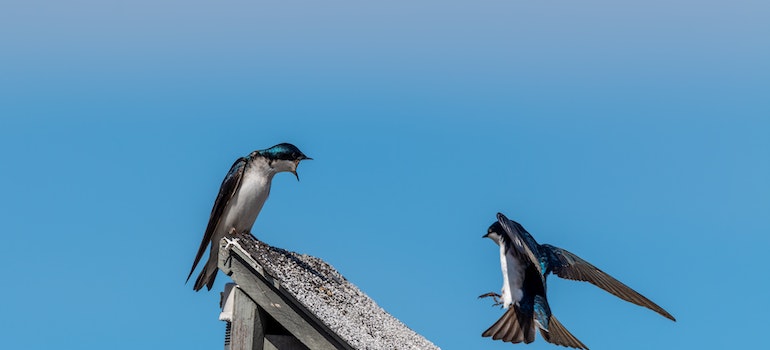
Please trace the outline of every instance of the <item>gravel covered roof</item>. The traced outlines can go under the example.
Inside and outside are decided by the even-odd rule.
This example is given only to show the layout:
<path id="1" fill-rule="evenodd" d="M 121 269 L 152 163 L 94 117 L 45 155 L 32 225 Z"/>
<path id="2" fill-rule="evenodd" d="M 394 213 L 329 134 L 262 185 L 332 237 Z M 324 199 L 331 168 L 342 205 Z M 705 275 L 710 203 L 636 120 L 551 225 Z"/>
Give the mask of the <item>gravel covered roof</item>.
<path id="1" fill-rule="evenodd" d="M 271 246 L 255 238 L 249 234 L 239 234 L 237 243 L 245 250 L 264 268 L 265 272 L 280 282 L 281 286 L 343 339 L 356 349 L 366 350 L 393 349 L 440 349 L 434 344 L 415 332 L 383 309 L 373 300 L 346 279 L 333 267 L 321 259 Z"/>

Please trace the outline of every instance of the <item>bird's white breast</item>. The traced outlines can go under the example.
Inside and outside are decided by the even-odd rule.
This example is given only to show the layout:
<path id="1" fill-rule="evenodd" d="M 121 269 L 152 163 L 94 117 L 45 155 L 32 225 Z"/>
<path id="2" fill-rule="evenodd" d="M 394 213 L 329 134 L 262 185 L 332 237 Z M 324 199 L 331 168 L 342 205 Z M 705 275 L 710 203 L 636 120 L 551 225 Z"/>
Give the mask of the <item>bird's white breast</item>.
<path id="1" fill-rule="evenodd" d="M 514 302 L 519 302 L 523 295 L 522 290 L 525 268 L 518 258 L 513 255 L 513 248 L 509 249 L 506 249 L 505 244 L 500 244 L 500 255 L 502 272 L 504 281 L 502 291 L 503 306 L 507 308 Z"/>
<path id="2" fill-rule="evenodd" d="M 261 167 L 253 166 L 246 169 L 239 188 L 231 200 L 229 207 L 224 214 L 223 222 L 220 222 L 218 229 L 227 233 L 231 228 L 235 228 L 239 232 L 250 230 L 269 195 L 272 174 L 266 173 Z"/>

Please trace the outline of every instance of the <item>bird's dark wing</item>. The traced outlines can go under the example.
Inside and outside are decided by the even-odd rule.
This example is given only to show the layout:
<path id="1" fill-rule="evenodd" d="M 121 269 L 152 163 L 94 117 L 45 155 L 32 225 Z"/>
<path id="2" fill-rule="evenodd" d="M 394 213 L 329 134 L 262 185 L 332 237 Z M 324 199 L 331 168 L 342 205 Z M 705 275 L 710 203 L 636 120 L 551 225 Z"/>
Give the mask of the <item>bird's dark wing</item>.
<path id="1" fill-rule="evenodd" d="M 211 212 L 209 221 L 200 246 L 195 258 L 190 272 L 186 281 L 188 281 L 205 251 L 221 218 L 228 203 L 239 187 L 244 171 L 247 162 L 247 158 L 241 157 L 234 162 L 223 181 Z M 218 242 L 213 243 L 218 245 Z"/>
<path id="2" fill-rule="evenodd" d="M 554 316 L 551 316 L 549 320 L 549 331 L 540 330 L 543 339 L 553 344 L 580 349 L 588 350 L 588 348 L 565 328 Z"/>
<path id="3" fill-rule="evenodd" d="M 513 303 L 508 309 L 503 316 L 498 319 L 492 326 L 482 333 L 482 337 L 491 337 L 495 340 L 501 340 L 505 342 L 518 343 L 524 342 L 528 344 L 534 341 L 535 333 L 533 326 L 533 318 L 531 314 L 526 314 Z"/>
<path id="4" fill-rule="evenodd" d="M 601 270 L 574 254 L 566 250 L 547 244 L 541 246 L 549 255 L 549 263 L 554 273 L 561 278 L 580 281 L 587 281 L 624 300 L 640 306 L 646 307 L 675 322 L 675 318 L 661 307 Z"/>
<path id="5" fill-rule="evenodd" d="M 531 264 L 535 265 L 540 275 L 544 275 L 537 257 L 538 248 L 537 244 L 529 233 L 518 223 L 509 219 L 502 213 L 498 213 L 497 216 L 499 222 L 503 228 L 505 236 L 504 239 L 510 240 L 513 246 L 531 262 Z"/>

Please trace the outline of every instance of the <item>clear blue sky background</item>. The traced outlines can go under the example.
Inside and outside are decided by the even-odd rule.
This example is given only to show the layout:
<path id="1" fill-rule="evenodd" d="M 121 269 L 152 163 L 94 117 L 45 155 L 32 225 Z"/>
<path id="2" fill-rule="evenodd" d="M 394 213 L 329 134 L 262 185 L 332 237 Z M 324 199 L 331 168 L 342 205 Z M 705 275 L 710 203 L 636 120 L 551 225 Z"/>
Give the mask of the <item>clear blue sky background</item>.
<path id="1" fill-rule="evenodd" d="M 217 320 L 219 291 L 228 278 L 221 274 L 213 292 L 194 293 L 184 282 L 222 179 L 235 157 L 281 142 L 292 142 L 316 160 L 300 165 L 300 183 L 287 173 L 275 178 L 272 194 L 255 225 L 254 234 L 272 245 L 324 258 L 392 314 L 444 349 L 555 349 L 540 339 L 529 346 L 506 345 L 479 336 L 502 313 L 475 296 L 500 289 L 501 279 L 495 244 L 480 238 L 499 210 L 519 221 L 542 242 L 565 247 L 597 265 L 669 310 L 680 321 L 673 323 L 648 310 L 624 302 L 588 284 L 550 278 L 549 295 L 554 314 L 580 339 L 593 349 L 757 348 L 766 345 L 768 302 L 767 250 L 770 246 L 770 5 L 765 1 L 347 1 L 113 1 L 79 0 L 71 1 L 7 1 L 0 4 L 0 158 L 0 219 L 3 225 L 0 266 L 4 281 L 0 293 L 0 346 L 4 349 L 151 349 L 155 348 L 220 349 L 225 325 Z"/>

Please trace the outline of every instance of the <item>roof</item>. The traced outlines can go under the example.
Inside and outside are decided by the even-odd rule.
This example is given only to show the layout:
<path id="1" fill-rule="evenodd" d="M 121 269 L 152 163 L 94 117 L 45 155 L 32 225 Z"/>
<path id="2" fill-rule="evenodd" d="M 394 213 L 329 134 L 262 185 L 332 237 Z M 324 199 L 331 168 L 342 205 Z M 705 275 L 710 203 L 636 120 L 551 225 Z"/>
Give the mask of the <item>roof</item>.
<path id="1" fill-rule="evenodd" d="M 227 273 L 239 284 L 249 272 L 267 280 L 267 288 L 274 289 L 296 307 L 299 311 L 309 313 L 308 317 L 321 323 L 323 327 L 334 333 L 332 337 L 344 345 L 333 345 L 338 348 L 348 348 L 365 350 L 388 349 L 440 349 L 384 310 L 373 300 L 351 283 L 333 267 L 321 259 L 271 246 L 257 239 L 249 233 L 242 233 L 234 236 L 236 240 L 223 238 L 220 254 L 220 268 Z M 236 271 L 232 268 L 233 256 L 252 267 L 252 269 Z"/>

